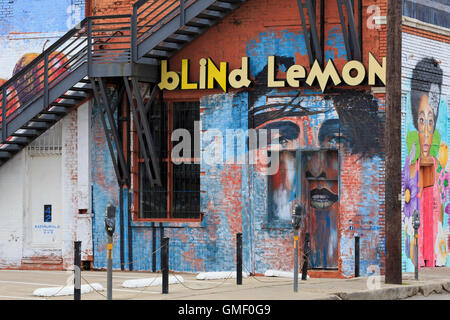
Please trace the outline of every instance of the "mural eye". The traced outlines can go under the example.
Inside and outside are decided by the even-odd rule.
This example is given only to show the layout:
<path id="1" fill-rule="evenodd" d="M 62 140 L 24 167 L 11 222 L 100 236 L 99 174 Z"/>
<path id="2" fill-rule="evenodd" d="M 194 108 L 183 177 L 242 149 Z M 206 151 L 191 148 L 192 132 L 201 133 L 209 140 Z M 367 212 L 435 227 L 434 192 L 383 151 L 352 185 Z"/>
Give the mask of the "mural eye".
<path id="1" fill-rule="evenodd" d="M 291 140 L 286 138 L 286 137 L 279 137 L 279 143 L 283 145 L 289 144 L 287 143 Z"/>
<path id="2" fill-rule="evenodd" d="M 350 141 L 344 136 L 342 135 L 337 135 L 335 136 L 334 136 L 329 139 L 329 143 L 332 144 L 343 144 Z"/>

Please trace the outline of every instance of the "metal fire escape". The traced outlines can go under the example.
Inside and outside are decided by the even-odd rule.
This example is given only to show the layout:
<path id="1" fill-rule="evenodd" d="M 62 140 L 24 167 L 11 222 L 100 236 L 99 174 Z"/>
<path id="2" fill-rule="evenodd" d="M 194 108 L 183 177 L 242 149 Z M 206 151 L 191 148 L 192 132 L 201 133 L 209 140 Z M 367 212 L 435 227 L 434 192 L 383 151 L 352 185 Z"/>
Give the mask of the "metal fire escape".
<path id="1" fill-rule="evenodd" d="M 325 14 L 325 0 L 297 0 L 298 7 L 307 50 L 309 59 L 311 66 L 316 59 L 322 67 L 325 62 L 325 43 L 324 28 L 326 19 Z M 340 20 L 341 28 L 344 40 L 348 60 L 362 60 L 362 5 L 362 0 L 358 0 L 357 7 L 355 9 L 355 0 L 336 0 Z M 355 16 L 357 12 L 358 24 L 356 23 Z M 317 4 L 319 1 L 319 7 Z"/>
<path id="2" fill-rule="evenodd" d="M 158 148 L 152 137 L 152 129 L 147 116 L 158 93 L 156 84 L 159 79 L 160 59 L 167 59 L 242 4 L 245 0 L 140 0 L 134 4 L 132 15 L 91 16 L 86 18 L 47 49 L 0 87 L 0 167 L 20 151 L 83 102 L 93 97 L 99 106 L 100 116 L 109 150 L 120 189 L 120 215 L 123 222 L 123 188 L 130 186 L 130 137 L 132 118 L 139 141 L 139 151 L 144 161 L 146 171 L 152 185 L 162 185 L 159 171 Z M 120 244 L 123 249 L 123 223 L 121 223 Z M 131 242 L 129 238 L 129 252 L 131 261 Z M 132 206 L 128 195 L 128 210 Z M 142 93 L 150 92 L 148 99 Z M 123 250 L 121 250 L 121 262 L 123 262 Z"/>

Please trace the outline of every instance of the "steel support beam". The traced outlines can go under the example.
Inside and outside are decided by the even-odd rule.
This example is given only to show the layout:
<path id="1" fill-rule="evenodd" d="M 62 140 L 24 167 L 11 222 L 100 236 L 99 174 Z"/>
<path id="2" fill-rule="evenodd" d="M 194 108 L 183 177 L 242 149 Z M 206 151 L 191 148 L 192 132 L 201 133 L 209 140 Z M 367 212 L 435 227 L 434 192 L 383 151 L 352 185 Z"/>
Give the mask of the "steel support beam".
<path id="1" fill-rule="evenodd" d="M 94 96 L 100 110 L 100 116 L 111 157 L 113 165 L 119 185 L 121 185 L 128 180 L 129 176 L 121 142 L 118 134 L 118 130 L 115 124 L 114 118 L 109 104 L 109 100 L 106 95 L 103 79 L 99 79 L 99 87 L 97 87 L 96 80 L 94 77 L 91 81 L 93 88 Z M 121 98 L 120 98 L 117 103 L 121 103 Z M 113 147 L 113 141 L 116 148 Z M 107 116 L 105 118 L 105 112 Z"/>
<path id="2" fill-rule="evenodd" d="M 336 0 L 338 8 L 339 16 L 341 24 L 341 28 L 343 33 L 344 41 L 347 53 L 347 60 L 356 60 L 361 61 L 362 57 L 359 37 L 356 27 L 353 6 L 354 8 L 353 1 L 349 0 Z M 345 13 L 344 10 L 344 5 L 345 7 Z"/>
<path id="3" fill-rule="evenodd" d="M 306 0 L 304 4 L 302 1 L 304 0 L 297 0 L 297 4 L 301 18 L 304 37 L 309 59 L 311 66 L 316 59 L 323 66 L 323 49 L 319 38 L 317 26 L 316 13 L 316 2 L 312 0 Z M 307 28 L 306 16 L 309 16 L 308 17 L 310 29 Z M 306 8 L 307 15 L 306 15 L 304 11 Z M 312 43 L 313 46 L 311 46 L 311 41 Z M 321 25 L 323 22 L 321 20 Z"/>
<path id="4" fill-rule="evenodd" d="M 149 131 L 148 121 L 145 114 L 144 114 L 142 98 L 139 91 L 137 80 L 132 78 L 133 86 L 133 90 L 135 93 L 137 108 L 135 105 L 133 98 L 133 93 L 130 87 L 129 80 L 125 77 L 123 77 L 125 87 L 129 101 L 131 112 L 132 113 L 140 145 L 140 150 L 143 154 L 144 158 L 144 164 L 152 186 L 156 185 L 158 186 L 162 186 L 161 182 L 159 169 L 153 141 Z"/>

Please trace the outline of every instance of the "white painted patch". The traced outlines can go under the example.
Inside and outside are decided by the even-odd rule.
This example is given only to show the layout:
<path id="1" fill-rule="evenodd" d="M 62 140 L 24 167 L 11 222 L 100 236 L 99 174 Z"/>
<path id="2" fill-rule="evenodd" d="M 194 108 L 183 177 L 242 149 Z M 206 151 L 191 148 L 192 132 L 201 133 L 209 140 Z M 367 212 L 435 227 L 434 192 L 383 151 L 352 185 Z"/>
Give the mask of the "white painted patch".
<path id="1" fill-rule="evenodd" d="M 158 286 L 162 285 L 162 277 L 151 277 L 153 278 L 149 278 L 135 279 L 127 280 L 122 283 L 122 287 L 131 288 L 145 287 L 154 286 Z M 173 284 L 180 283 L 184 282 L 184 279 L 180 276 L 169 276 L 169 284 Z"/>
<path id="2" fill-rule="evenodd" d="M 275 270 L 267 270 L 264 274 L 264 276 L 269 277 L 279 277 L 290 278 L 294 278 L 294 273 L 292 272 L 283 271 Z M 302 275 L 300 272 L 298 278 L 301 279 Z M 310 278 L 308 274 L 307 277 L 308 280 Z"/>
<path id="3" fill-rule="evenodd" d="M 74 293 L 74 286 L 72 285 L 70 286 L 62 287 L 46 288 L 42 288 L 36 289 L 33 293 L 33 295 L 38 296 L 43 296 L 47 297 L 56 296 L 62 296 L 73 295 Z M 104 291 L 104 289 L 102 285 L 98 283 L 93 283 L 89 285 L 87 284 L 83 285 L 82 284 L 80 289 L 81 293 L 82 294 L 86 294 L 94 291 L 94 289 L 97 291 Z"/>
<path id="4" fill-rule="evenodd" d="M 221 279 L 232 278 L 236 278 L 236 271 L 230 272 L 232 271 L 225 271 L 221 272 L 207 272 L 199 273 L 196 277 L 197 280 L 210 280 Z M 248 277 L 248 273 L 247 272 L 243 272 L 242 274 L 243 278 L 247 278 Z"/>

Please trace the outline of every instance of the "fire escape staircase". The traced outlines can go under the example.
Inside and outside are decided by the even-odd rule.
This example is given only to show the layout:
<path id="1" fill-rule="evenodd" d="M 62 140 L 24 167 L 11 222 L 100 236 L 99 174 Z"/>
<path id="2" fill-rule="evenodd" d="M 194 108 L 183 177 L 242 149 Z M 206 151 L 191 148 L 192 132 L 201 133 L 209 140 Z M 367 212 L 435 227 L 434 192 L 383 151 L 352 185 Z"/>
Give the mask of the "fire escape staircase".
<path id="1" fill-rule="evenodd" d="M 94 97 L 100 109 L 100 116 L 119 185 L 128 183 L 130 167 L 126 160 L 123 138 L 120 134 L 120 116 L 117 116 L 119 103 L 114 103 L 109 87 L 113 86 L 119 94 L 118 102 L 126 96 L 129 103 L 129 119 L 133 119 L 139 140 L 139 149 L 144 161 L 146 171 L 152 185 L 161 185 L 161 179 L 157 163 L 158 151 L 152 136 L 152 129 L 147 116 L 158 91 L 156 84 L 158 80 L 160 61 L 169 58 L 242 4 L 246 0 L 141 0 L 134 3 L 131 15 L 91 16 L 86 18 L 53 44 L 0 87 L 0 167 L 81 103 Z M 316 59 L 324 63 L 324 12 L 325 0 L 320 0 L 320 7 L 316 5 L 316 0 L 297 0 L 311 64 Z M 354 18 L 355 0 L 336 0 L 349 59 L 361 59 L 362 1 L 358 0 L 359 26 L 359 42 Z M 146 90 L 150 93 L 146 102 L 143 94 Z"/>
<path id="2" fill-rule="evenodd" d="M 88 99 L 94 97 L 100 109 L 101 120 L 119 183 L 124 184 L 129 178 L 129 170 L 125 158 L 122 138 L 119 134 L 119 120 L 117 116 L 117 104 L 113 104 L 113 100 L 108 87 L 115 86 L 120 95 L 119 100 L 126 94 L 130 103 L 130 112 L 135 122 L 139 138 L 140 152 L 144 155 L 146 169 L 153 184 L 160 185 L 160 177 L 156 161 L 157 151 L 152 138 L 151 128 L 146 116 L 156 96 L 160 61 L 169 58 L 183 47 L 242 4 L 245 0 L 142 0 L 134 3 L 132 15 L 91 16 L 87 17 L 28 64 L 0 87 L 0 167 L 20 151 L 75 108 Z M 151 90 L 150 98 L 145 104 L 141 86 Z"/>

